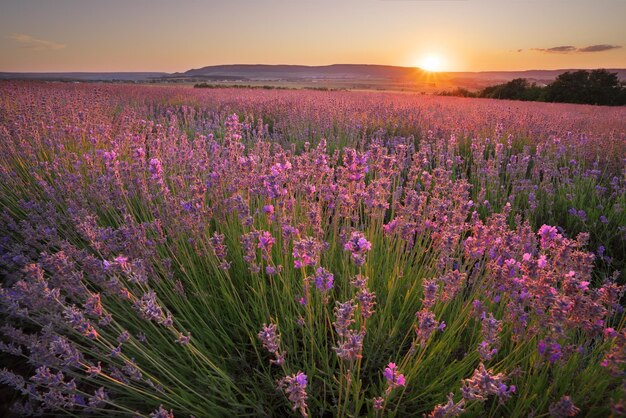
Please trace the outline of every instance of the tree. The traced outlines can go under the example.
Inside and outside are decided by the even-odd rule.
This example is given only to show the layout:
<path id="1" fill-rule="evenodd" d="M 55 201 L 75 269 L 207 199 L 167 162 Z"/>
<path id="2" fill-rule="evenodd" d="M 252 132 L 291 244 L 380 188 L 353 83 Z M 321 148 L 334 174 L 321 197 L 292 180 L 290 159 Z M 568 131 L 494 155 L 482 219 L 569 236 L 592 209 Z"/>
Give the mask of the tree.
<path id="1" fill-rule="evenodd" d="M 517 100 L 539 100 L 541 95 L 541 88 L 523 78 L 518 78 L 506 83 L 488 87 L 484 89 L 480 92 L 480 97 L 504 99 Z"/>
<path id="2" fill-rule="evenodd" d="M 547 86 L 546 93 L 546 100 L 553 102 L 561 102 L 604 105 L 622 105 L 626 104 L 626 89 L 619 80 L 616 73 L 611 73 L 604 69 L 590 71 L 580 70 L 572 72 L 566 72 L 558 76 L 555 81 Z"/>

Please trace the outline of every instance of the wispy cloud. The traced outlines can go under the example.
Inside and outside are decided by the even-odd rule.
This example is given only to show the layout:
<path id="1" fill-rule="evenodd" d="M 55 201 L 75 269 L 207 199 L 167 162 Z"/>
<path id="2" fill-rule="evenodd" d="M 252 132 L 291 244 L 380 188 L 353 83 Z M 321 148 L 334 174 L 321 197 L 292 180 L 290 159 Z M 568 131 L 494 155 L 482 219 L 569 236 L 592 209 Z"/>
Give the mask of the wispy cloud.
<path id="1" fill-rule="evenodd" d="M 533 48 L 530 50 L 546 53 L 558 53 L 563 54 L 578 53 L 582 53 L 599 52 L 622 48 L 620 45 L 601 44 L 578 48 L 570 45 L 553 47 L 549 48 Z"/>
<path id="2" fill-rule="evenodd" d="M 547 53 L 570 53 L 578 51 L 576 50 L 578 49 L 574 46 L 569 45 L 565 46 L 559 46 L 548 48 L 533 48 L 534 51 L 537 51 Z"/>
<path id="3" fill-rule="evenodd" d="M 66 45 L 52 41 L 35 38 L 29 35 L 16 33 L 12 33 L 9 38 L 17 42 L 23 48 L 35 50 L 57 50 L 62 49 L 66 47 Z"/>
<path id="4" fill-rule="evenodd" d="M 617 45 L 603 44 L 599 44 L 597 45 L 593 45 L 578 49 L 578 52 L 598 52 L 621 48 L 621 46 Z"/>

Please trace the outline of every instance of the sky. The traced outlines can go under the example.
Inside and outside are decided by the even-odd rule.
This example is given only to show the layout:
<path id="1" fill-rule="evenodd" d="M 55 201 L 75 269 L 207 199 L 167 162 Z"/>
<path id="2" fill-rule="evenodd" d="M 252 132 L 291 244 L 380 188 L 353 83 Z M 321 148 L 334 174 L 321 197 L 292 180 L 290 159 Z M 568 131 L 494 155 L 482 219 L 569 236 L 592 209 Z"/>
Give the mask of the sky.
<path id="1" fill-rule="evenodd" d="M 325 65 L 339 63 L 376 64 L 431 67 L 438 70 L 459 71 L 594 68 L 626 68 L 626 0 L 223 0 L 0 0 L 0 71 L 16 72 L 121 71 L 154 71 L 175 72 L 217 64 L 284 64 Z"/>

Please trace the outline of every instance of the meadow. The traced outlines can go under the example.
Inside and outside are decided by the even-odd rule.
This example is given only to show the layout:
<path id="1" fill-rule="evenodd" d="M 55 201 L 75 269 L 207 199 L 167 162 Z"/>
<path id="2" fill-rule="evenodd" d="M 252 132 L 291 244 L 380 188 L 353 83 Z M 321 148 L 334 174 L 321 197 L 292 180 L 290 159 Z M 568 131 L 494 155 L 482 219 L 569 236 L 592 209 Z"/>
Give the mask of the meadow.
<path id="1" fill-rule="evenodd" d="M 195 89 L 187 87 L 19 82 L 0 82 L 0 278 L 0 383 L 11 390 L 13 415 L 40 415 L 171 417 L 261 416 L 596 417 L 626 415 L 626 334 L 623 301 L 626 266 L 626 108 L 438 97 L 404 93 L 241 89 Z"/>

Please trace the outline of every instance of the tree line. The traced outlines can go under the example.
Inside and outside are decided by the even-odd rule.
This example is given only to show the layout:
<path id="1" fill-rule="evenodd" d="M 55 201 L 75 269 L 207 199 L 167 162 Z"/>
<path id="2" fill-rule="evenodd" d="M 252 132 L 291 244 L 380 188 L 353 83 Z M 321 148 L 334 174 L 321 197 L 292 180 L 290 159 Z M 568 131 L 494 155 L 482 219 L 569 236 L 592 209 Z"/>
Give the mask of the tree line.
<path id="1" fill-rule="evenodd" d="M 445 91 L 438 94 L 448 96 L 476 97 L 530 101 L 557 102 L 615 106 L 626 105 L 626 83 L 619 80 L 617 73 L 612 73 L 604 69 L 598 69 L 590 71 L 581 70 L 562 73 L 551 83 L 545 86 L 541 86 L 524 78 L 518 78 L 505 83 L 487 87 L 475 92 L 462 88 L 458 88 L 452 91 Z"/>

